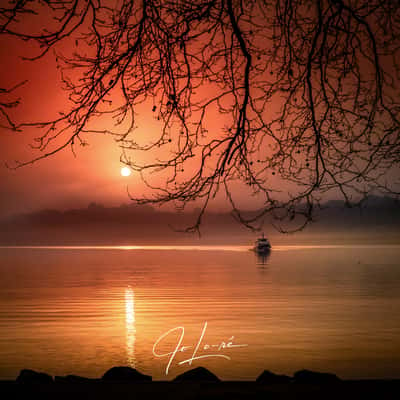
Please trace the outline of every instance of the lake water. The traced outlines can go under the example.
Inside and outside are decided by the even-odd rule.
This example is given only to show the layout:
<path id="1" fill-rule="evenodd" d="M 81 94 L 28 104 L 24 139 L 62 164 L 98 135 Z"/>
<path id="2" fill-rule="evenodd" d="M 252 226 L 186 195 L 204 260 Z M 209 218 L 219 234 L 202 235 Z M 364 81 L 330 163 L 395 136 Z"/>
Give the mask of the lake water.
<path id="1" fill-rule="evenodd" d="M 334 372 L 344 378 L 400 378 L 400 246 L 277 246 L 263 265 L 246 247 L 201 247 L 140 246 L 136 247 L 49 247 L 0 248 L 0 379 L 14 379 L 23 367 L 47 372 L 53 375 L 76 374 L 98 378 L 111 366 L 130 365 L 158 380 L 168 380 L 190 368 L 201 365 L 209 369 L 225 380 L 254 380 L 265 368 L 278 373 L 291 374 L 301 368 Z"/>

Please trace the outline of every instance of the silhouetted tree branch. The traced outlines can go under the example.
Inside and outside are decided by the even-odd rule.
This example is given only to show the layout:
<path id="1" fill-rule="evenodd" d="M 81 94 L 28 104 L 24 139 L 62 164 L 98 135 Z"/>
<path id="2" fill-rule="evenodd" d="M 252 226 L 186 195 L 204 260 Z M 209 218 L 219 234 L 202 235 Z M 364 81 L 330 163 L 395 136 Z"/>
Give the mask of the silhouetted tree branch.
<path id="1" fill-rule="evenodd" d="M 19 100 L 14 100 L 16 99 L 10 100 L 9 98 L 11 94 L 16 87 L 10 89 L 0 88 L 0 127 L 7 128 L 16 129 L 16 126 L 9 115 L 9 110 L 15 107 L 19 104 Z M 4 120 L 5 121 L 5 125 L 1 122 Z"/>
<path id="2" fill-rule="evenodd" d="M 45 1 L 11 1 L 1 9 L 0 32 L 39 44 L 42 51 L 32 59 L 40 58 L 51 50 L 55 52 L 65 90 L 69 93 L 70 103 L 58 118 L 50 121 L 19 123 L 17 129 L 39 128 L 41 132 L 37 142 L 38 157 L 16 164 L 16 168 L 52 155 L 77 143 L 85 144 L 85 134 L 102 133 L 114 136 L 122 150 L 121 161 L 139 173 L 152 192 L 152 197 L 132 198 L 139 203 L 175 203 L 183 207 L 192 201 L 202 201 L 202 207 L 192 231 L 199 228 L 206 207 L 219 190 L 224 190 L 237 219 L 249 227 L 256 228 L 266 215 L 272 213 L 279 222 L 278 229 L 284 229 L 284 222 L 293 220 L 291 227 L 300 228 L 312 219 L 313 211 L 327 192 L 338 192 L 348 204 L 363 200 L 369 193 L 378 191 L 398 196 L 398 187 L 389 174 L 399 166 L 399 147 L 400 9 L 398 1 L 364 0 L 277 0 L 273 2 L 248 0 L 156 1 L 49 0 Z M 263 207 L 252 215 L 239 211 L 232 186 L 237 181 L 246 183 L 249 191 L 263 199 Z M 135 123 L 137 110 L 147 106 L 160 124 L 159 137 L 147 140 Z M 32 15 L 47 21 L 46 27 L 36 32 L 26 32 L 23 20 Z M 98 129 L 101 119 L 112 116 L 116 129 Z M 144 153 L 152 155 L 153 159 L 141 157 Z"/>

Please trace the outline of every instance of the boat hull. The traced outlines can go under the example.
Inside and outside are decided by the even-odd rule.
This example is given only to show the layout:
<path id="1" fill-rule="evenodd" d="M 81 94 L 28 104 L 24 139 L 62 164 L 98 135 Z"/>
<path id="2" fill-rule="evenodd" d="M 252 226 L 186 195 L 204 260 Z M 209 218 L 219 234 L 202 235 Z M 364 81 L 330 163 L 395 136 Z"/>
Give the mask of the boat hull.
<path id="1" fill-rule="evenodd" d="M 271 251 L 271 247 L 269 246 L 266 246 L 262 247 L 256 247 L 253 249 L 256 253 L 261 254 L 265 254 L 270 252 Z"/>

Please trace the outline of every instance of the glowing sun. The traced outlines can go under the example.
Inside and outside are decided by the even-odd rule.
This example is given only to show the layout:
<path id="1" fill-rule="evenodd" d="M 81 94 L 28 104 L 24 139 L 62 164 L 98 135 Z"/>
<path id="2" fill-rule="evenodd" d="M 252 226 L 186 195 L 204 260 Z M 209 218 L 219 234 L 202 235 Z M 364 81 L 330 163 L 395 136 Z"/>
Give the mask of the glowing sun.
<path id="1" fill-rule="evenodd" d="M 122 176 L 127 177 L 131 175 L 131 169 L 129 167 L 123 166 L 125 167 L 122 167 L 120 171 L 121 175 Z"/>

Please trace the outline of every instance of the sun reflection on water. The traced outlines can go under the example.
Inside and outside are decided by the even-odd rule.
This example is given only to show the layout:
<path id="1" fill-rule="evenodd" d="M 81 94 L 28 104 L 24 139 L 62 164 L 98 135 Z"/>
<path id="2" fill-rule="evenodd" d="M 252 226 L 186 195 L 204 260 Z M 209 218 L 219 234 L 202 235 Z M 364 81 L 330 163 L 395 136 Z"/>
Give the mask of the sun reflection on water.
<path id="1" fill-rule="evenodd" d="M 136 366 L 135 348 L 136 340 L 136 335 L 135 312 L 135 307 L 134 292 L 132 288 L 128 286 L 125 290 L 125 312 L 126 334 L 126 349 L 127 359 L 128 365 L 135 369 Z"/>

